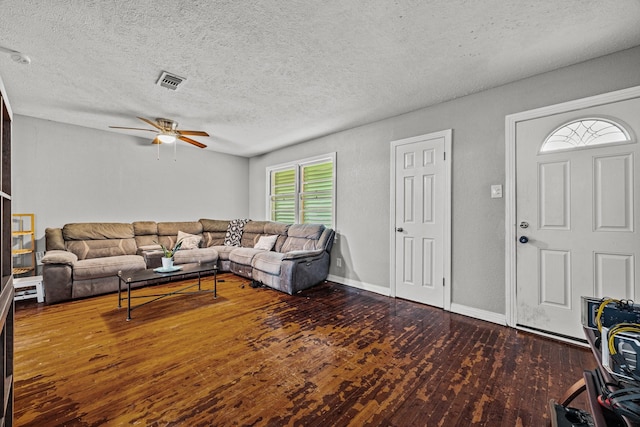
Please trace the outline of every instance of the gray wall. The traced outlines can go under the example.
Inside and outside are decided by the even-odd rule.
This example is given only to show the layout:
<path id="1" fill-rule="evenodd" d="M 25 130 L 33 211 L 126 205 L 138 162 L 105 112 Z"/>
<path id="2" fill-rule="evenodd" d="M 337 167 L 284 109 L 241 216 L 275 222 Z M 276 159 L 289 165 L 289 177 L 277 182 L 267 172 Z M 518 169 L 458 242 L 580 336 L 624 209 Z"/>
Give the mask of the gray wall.
<path id="1" fill-rule="evenodd" d="M 15 213 L 31 212 L 36 214 L 37 248 L 43 250 L 44 227 L 59 227 L 70 222 L 130 222 L 138 220 L 171 221 L 190 221 L 202 218 L 216 218 L 220 219 L 244 217 L 248 214 L 248 159 L 214 152 L 178 144 L 175 162 L 173 145 L 164 144 L 160 146 L 160 161 L 155 147 L 147 139 L 16 115 L 13 122 L 12 169 L 12 206 Z"/>
<path id="2" fill-rule="evenodd" d="M 265 218 L 266 166 L 333 151 L 337 151 L 337 201 L 336 228 L 339 234 L 333 254 L 331 274 L 370 287 L 389 288 L 390 175 L 390 141 L 453 128 L 452 285 L 452 303 L 500 314 L 505 314 L 504 199 L 490 199 L 490 184 L 505 184 L 505 115 L 629 87 L 640 85 L 640 47 L 638 47 L 437 105 L 293 146 L 250 159 L 250 218 Z M 335 259 L 338 255 L 344 259 L 343 268 L 336 268 Z"/>
<path id="3" fill-rule="evenodd" d="M 178 160 L 174 163 L 172 148 L 163 145 L 159 162 L 148 140 L 16 115 L 13 124 L 13 212 L 35 212 L 37 216 L 36 232 L 40 240 L 45 228 L 78 221 L 191 220 L 203 217 L 216 218 L 250 217 L 256 219 L 265 219 L 265 167 L 333 151 L 337 151 L 337 209 L 336 228 L 340 235 L 332 255 L 343 257 L 343 268 L 332 265 L 331 275 L 382 290 L 389 288 L 390 141 L 451 128 L 453 132 L 453 184 L 452 301 L 457 304 L 496 313 L 505 314 L 504 239 L 504 199 L 490 199 L 490 184 L 505 184 L 504 133 L 505 115 L 632 86 L 640 85 L 640 51 L 639 47 L 430 107 L 248 159 L 182 146 L 178 150 Z"/>

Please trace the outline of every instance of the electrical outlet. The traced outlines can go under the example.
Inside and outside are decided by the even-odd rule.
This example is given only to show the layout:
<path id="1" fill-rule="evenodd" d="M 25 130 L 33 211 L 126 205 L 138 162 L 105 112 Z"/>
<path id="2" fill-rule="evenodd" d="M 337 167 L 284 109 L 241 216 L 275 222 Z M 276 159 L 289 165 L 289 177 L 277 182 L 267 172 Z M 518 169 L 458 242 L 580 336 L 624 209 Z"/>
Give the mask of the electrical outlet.
<path id="1" fill-rule="evenodd" d="M 336 257 L 336 266 L 338 267 L 342 267 L 342 260 L 339 256 L 337 259 Z"/>

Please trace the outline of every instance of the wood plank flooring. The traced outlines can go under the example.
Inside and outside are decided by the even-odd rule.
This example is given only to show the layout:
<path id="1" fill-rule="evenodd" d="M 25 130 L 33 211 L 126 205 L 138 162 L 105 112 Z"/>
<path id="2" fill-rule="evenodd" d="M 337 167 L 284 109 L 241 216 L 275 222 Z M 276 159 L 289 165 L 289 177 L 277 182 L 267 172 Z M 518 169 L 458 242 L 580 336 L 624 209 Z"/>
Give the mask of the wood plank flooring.
<path id="1" fill-rule="evenodd" d="M 15 357 L 15 425 L 22 426 L 328 426 L 549 426 L 548 399 L 558 399 L 582 374 L 582 370 L 596 366 L 590 351 L 400 299 L 394 299 L 332 283 L 325 283 L 292 297 L 266 288 L 252 289 L 244 279 L 223 273 L 215 301 L 210 294 L 170 297 L 134 310 L 132 321 L 126 322 L 126 309 L 117 309 L 116 294 L 49 306 L 26 302 L 16 302 Z M 582 396 L 574 406 L 585 407 Z M 151 287 L 137 292 L 156 292 Z M 170 289 L 183 284 L 162 285 Z"/>

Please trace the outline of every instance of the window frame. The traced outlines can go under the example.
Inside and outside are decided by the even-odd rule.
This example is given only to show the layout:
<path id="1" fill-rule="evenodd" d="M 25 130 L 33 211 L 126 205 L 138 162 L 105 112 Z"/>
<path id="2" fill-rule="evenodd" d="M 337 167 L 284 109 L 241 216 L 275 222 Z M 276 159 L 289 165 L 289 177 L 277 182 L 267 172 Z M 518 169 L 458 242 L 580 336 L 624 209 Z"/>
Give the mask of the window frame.
<path id="1" fill-rule="evenodd" d="M 336 152 L 333 152 L 325 154 L 306 158 L 289 162 L 266 167 L 266 216 L 270 221 L 274 221 L 272 207 L 272 185 L 273 173 L 285 171 L 293 169 L 295 175 L 294 212 L 294 223 L 302 224 L 302 214 L 301 210 L 302 204 L 302 172 L 305 167 L 326 163 L 332 163 L 331 217 L 331 225 L 324 224 L 326 227 L 336 229 Z"/>

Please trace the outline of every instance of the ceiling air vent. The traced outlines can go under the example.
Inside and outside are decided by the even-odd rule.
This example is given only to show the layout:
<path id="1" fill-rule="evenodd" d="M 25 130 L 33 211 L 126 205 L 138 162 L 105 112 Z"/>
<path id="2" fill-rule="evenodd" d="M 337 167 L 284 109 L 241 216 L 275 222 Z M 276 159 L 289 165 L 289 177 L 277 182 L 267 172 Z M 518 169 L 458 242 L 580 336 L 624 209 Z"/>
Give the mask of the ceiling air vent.
<path id="1" fill-rule="evenodd" d="M 179 85 L 186 79 L 170 73 L 163 71 L 159 79 L 158 78 L 157 84 L 163 87 L 173 90 L 177 90 Z"/>

